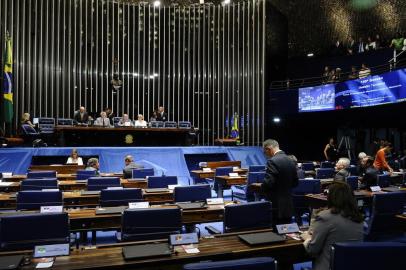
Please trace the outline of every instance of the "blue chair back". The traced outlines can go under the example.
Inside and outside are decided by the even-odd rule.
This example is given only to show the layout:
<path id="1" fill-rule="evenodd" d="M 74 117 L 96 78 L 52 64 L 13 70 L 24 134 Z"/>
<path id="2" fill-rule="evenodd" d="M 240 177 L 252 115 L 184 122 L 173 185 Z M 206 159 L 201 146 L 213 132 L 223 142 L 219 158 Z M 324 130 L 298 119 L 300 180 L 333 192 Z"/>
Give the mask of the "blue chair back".
<path id="1" fill-rule="evenodd" d="M 24 124 L 21 126 L 23 134 L 26 135 L 38 135 L 39 133 L 31 126 L 27 124 Z"/>
<path id="2" fill-rule="evenodd" d="M 388 242 L 348 242 L 346 243 L 338 243 L 333 246 L 331 252 L 331 256 L 330 269 L 335 270 L 357 270 L 361 269 L 376 270 L 388 269 L 395 270 L 401 270 L 405 268 L 404 258 L 403 257 L 406 253 L 406 243 Z"/>
<path id="3" fill-rule="evenodd" d="M 265 171 L 251 172 L 251 170 L 248 174 L 247 180 L 247 184 L 245 187 L 245 192 L 247 201 L 250 201 L 254 195 L 254 192 L 251 190 L 250 185 L 256 183 L 263 183 L 265 176 Z"/>
<path id="4" fill-rule="evenodd" d="M 320 168 L 316 170 L 316 179 L 321 179 L 334 178 L 335 173 L 335 169 L 333 168 Z"/>
<path id="5" fill-rule="evenodd" d="M 16 200 L 17 204 L 17 210 L 39 210 L 43 206 L 59 206 L 63 205 L 63 196 L 61 191 L 38 191 L 22 191 L 18 192 Z"/>
<path id="6" fill-rule="evenodd" d="M 89 179 L 88 177 L 87 189 L 90 191 L 94 191 L 106 189 L 109 187 L 120 187 L 121 185 L 120 178 L 118 177 L 90 177 Z"/>
<path id="7" fill-rule="evenodd" d="M 351 166 L 347 169 L 351 176 L 358 176 L 359 174 L 358 167 L 356 166 Z"/>
<path id="8" fill-rule="evenodd" d="M 276 262 L 273 258 L 269 257 L 257 257 L 255 258 L 249 258 L 232 260 L 222 261 L 214 261 L 194 263 L 184 265 L 183 270 L 276 270 Z"/>
<path id="9" fill-rule="evenodd" d="M 166 121 L 168 122 L 164 122 L 164 127 L 167 128 L 177 128 L 177 123 L 174 121 Z"/>
<path id="10" fill-rule="evenodd" d="M 147 181 L 148 183 L 148 188 L 167 188 L 169 184 L 170 185 L 177 185 L 178 183 L 177 177 L 175 176 L 150 176 Z"/>
<path id="11" fill-rule="evenodd" d="M 31 179 L 48 178 L 57 178 L 56 171 L 32 171 L 27 173 L 27 179 Z"/>
<path id="12" fill-rule="evenodd" d="M 228 175 L 233 172 L 233 167 L 218 167 L 215 172 L 215 176 L 223 176 Z"/>
<path id="13" fill-rule="evenodd" d="M 123 213 L 122 220 L 122 231 L 121 241 L 135 241 L 167 238 L 171 234 L 180 233 L 182 227 L 181 210 L 178 208 L 151 208 L 147 209 L 128 209 Z"/>
<path id="14" fill-rule="evenodd" d="M 313 163 L 311 162 L 305 162 L 304 164 L 303 162 L 301 168 L 305 171 L 314 171 L 315 167 Z"/>
<path id="15" fill-rule="evenodd" d="M 200 201 L 204 201 L 208 198 L 211 198 L 211 189 L 210 185 L 193 185 L 191 186 L 179 186 L 174 188 L 174 201 L 177 202 Z"/>
<path id="16" fill-rule="evenodd" d="M 76 179 L 79 180 L 87 180 L 88 178 L 96 176 L 96 172 L 98 171 L 94 170 L 77 170 L 77 174 Z"/>
<path id="17" fill-rule="evenodd" d="M 69 224 L 68 213 L 37 213 L 35 214 L 27 214 L 4 216 L 0 217 L 0 250 L 19 250 L 32 249 L 37 245 L 45 245 L 54 244 L 69 243 L 70 239 Z"/>
<path id="18" fill-rule="evenodd" d="M 386 187 L 390 186 L 391 182 L 390 175 L 388 174 L 380 174 L 382 175 L 378 175 L 378 185 L 383 188 Z"/>
<path id="19" fill-rule="evenodd" d="M 272 224 L 272 204 L 267 201 L 262 201 L 260 202 L 251 202 L 239 204 L 234 204 L 225 206 L 224 223 L 224 232 L 228 232 L 237 231 L 257 229 L 266 228 L 270 228 Z"/>
<path id="20" fill-rule="evenodd" d="M 57 121 L 57 125 L 60 126 L 73 126 L 73 119 L 62 118 L 58 118 Z"/>
<path id="21" fill-rule="evenodd" d="M 164 122 L 160 121 L 151 121 L 150 123 L 150 127 L 155 128 L 160 128 L 164 127 Z"/>
<path id="22" fill-rule="evenodd" d="M 132 172 L 132 178 L 146 178 L 148 176 L 154 176 L 154 169 L 152 168 L 147 168 L 145 169 L 134 169 Z"/>
<path id="23" fill-rule="evenodd" d="M 395 235 L 403 235 L 401 220 L 395 216 L 403 213 L 406 202 L 406 193 L 402 192 L 391 192 L 389 193 L 375 194 L 373 198 L 372 205 L 371 215 L 366 233 L 366 239 L 369 240 L 381 239 L 386 236 Z"/>
<path id="24" fill-rule="evenodd" d="M 113 126 L 117 127 L 119 122 L 121 121 L 122 117 L 113 117 Z"/>
<path id="25" fill-rule="evenodd" d="M 334 168 L 334 164 L 331 162 L 328 161 L 324 161 L 320 163 L 320 168 Z"/>
<path id="26" fill-rule="evenodd" d="M 350 176 L 346 178 L 346 181 L 349 186 L 350 186 L 353 191 L 358 189 L 358 176 Z"/>
<path id="27" fill-rule="evenodd" d="M 20 190 L 23 191 L 33 190 L 52 189 L 58 189 L 58 182 L 56 178 L 51 178 L 47 179 L 27 179 L 20 182 Z"/>
<path id="28" fill-rule="evenodd" d="M 249 168 L 249 172 L 260 172 L 265 171 L 266 167 L 265 165 L 250 165 Z"/>
<path id="29" fill-rule="evenodd" d="M 42 133 L 49 134 L 54 132 L 55 123 L 55 119 L 54 118 L 50 118 L 42 117 L 40 118 L 38 118 L 38 126 L 41 134 Z"/>
<path id="30" fill-rule="evenodd" d="M 141 201 L 143 200 L 142 191 L 140 188 L 129 188 L 127 189 L 109 189 L 111 190 L 105 189 L 101 190 L 100 197 L 100 206 L 105 207 L 120 206 L 124 206 L 128 205 L 129 202 L 136 202 Z"/>
<path id="31" fill-rule="evenodd" d="M 297 186 L 296 187 L 292 189 L 292 193 L 295 195 L 316 194 L 321 193 L 321 183 L 319 179 L 300 179 Z"/>
<path id="32" fill-rule="evenodd" d="M 183 128 L 188 129 L 186 128 L 191 128 L 191 122 L 187 121 L 179 121 L 178 123 L 178 127 L 181 128 Z"/>

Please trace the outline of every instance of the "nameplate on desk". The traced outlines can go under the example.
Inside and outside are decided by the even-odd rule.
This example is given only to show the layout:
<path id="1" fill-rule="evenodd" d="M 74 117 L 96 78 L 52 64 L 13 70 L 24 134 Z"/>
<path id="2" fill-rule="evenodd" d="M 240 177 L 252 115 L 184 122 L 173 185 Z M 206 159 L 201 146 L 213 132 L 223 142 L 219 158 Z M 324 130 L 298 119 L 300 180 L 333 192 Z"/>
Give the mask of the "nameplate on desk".
<path id="1" fill-rule="evenodd" d="M 212 172 L 211 168 L 202 168 L 203 172 Z"/>
<path id="2" fill-rule="evenodd" d="M 61 256 L 68 256 L 70 251 L 69 242 L 65 244 L 43 245 L 39 246 L 35 246 L 34 254 L 34 258 L 48 257 Z"/>
<path id="3" fill-rule="evenodd" d="M 372 192 L 380 192 L 381 191 L 381 187 L 379 186 L 371 186 L 370 188 Z"/>
<path id="4" fill-rule="evenodd" d="M 0 186 L 11 186 L 13 183 L 14 182 L 0 182 Z"/>
<path id="5" fill-rule="evenodd" d="M 222 198 L 208 198 L 207 201 L 207 205 L 219 205 L 224 204 L 224 199 Z"/>
<path id="6" fill-rule="evenodd" d="M 149 208 L 149 202 L 130 202 L 129 205 L 129 209 L 142 209 Z"/>
<path id="7" fill-rule="evenodd" d="M 168 185 L 168 189 L 170 190 L 174 190 L 175 188 L 176 187 L 181 185 Z"/>
<path id="8" fill-rule="evenodd" d="M 229 177 L 239 177 L 238 173 L 229 173 Z"/>
<path id="9" fill-rule="evenodd" d="M 3 172 L 2 175 L 3 178 L 11 178 L 12 176 L 12 172 Z"/>
<path id="10" fill-rule="evenodd" d="M 40 191 L 47 192 L 52 192 L 59 191 L 59 189 L 43 189 Z"/>
<path id="11" fill-rule="evenodd" d="M 124 188 L 122 187 L 107 187 L 107 190 L 121 190 Z"/>
<path id="12" fill-rule="evenodd" d="M 41 206 L 40 211 L 42 213 L 62 213 L 63 211 L 63 206 Z"/>
<path id="13" fill-rule="evenodd" d="M 174 246 L 179 245 L 196 244 L 199 242 L 197 233 L 187 233 L 185 234 L 178 234 L 170 235 L 170 245 Z"/>
<path id="14" fill-rule="evenodd" d="M 130 122 L 126 122 L 125 121 L 124 126 L 129 127 L 131 123 Z"/>
<path id="15" fill-rule="evenodd" d="M 237 171 L 241 168 L 238 167 L 233 167 L 233 171 Z"/>
<path id="16" fill-rule="evenodd" d="M 282 234 L 295 233 L 299 232 L 299 228 L 297 223 L 292 223 L 290 224 L 284 224 L 276 225 L 277 230 L 278 232 L 278 234 Z"/>

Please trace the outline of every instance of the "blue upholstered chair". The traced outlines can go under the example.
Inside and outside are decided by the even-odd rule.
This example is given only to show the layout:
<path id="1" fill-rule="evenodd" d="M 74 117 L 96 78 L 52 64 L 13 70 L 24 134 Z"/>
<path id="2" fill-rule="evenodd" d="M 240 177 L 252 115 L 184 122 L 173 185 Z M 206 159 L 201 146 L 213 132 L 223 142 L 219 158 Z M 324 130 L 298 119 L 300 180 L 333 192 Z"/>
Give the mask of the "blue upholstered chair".
<path id="1" fill-rule="evenodd" d="M 94 191 L 106 189 L 109 187 L 120 187 L 121 185 L 120 178 L 118 177 L 90 177 L 89 179 L 88 177 L 87 189 L 90 191 Z"/>
<path id="2" fill-rule="evenodd" d="M 269 257 L 256 257 L 250 258 L 232 260 L 222 261 L 206 261 L 197 263 L 193 263 L 184 265 L 183 270 L 276 270 L 276 262 L 273 258 Z"/>
<path id="3" fill-rule="evenodd" d="M 351 176 L 358 176 L 359 174 L 359 170 L 357 166 L 351 166 L 347 169 Z"/>
<path id="4" fill-rule="evenodd" d="M 305 171 L 314 171 L 315 169 L 315 167 L 313 163 L 311 162 L 305 162 L 304 164 L 303 162 L 301 168 Z"/>
<path id="5" fill-rule="evenodd" d="M 57 121 L 57 125 L 60 126 L 73 126 L 73 119 L 62 118 L 58 118 Z"/>
<path id="6" fill-rule="evenodd" d="M 142 194 L 142 190 L 138 188 L 128 188 L 126 189 L 116 189 L 118 190 L 112 189 L 105 189 L 101 190 L 100 197 L 100 206 L 104 207 L 119 206 L 124 206 L 128 205 L 129 202 L 135 202 L 142 201 L 143 199 Z"/>
<path id="7" fill-rule="evenodd" d="M 191 122 L 187 121 L 179 121 L 178 123 L 178 127 L 181 128 L 187 129 L 191 128 L 192 124 L 191 126 Z"/>
<path id="8" fill-rule="evenodd" d="M 334 178 L 335 173 L 335 169 L 333 168 L 320 168 L 316 169 L 316 179 L 321 179 Z"/>
<path id="9" fill-rule="evenodd" d="M 114 127 L 118 127 L 118 123 L 121 121 L 122 117 L 113 117 L 113 125 Z"/>
<path id="10" fill-rule="evenodd" d="M 19 250 L 32 249 L 37 245 L 44 245 L 65 243 L 69 243 L 70 239 L 68 213 L 37 213 L 35 214 L 27 214 L 4 216 L 0 217 L 0 250 Z"/>
<path id="11" fill-rule="evenodd" d="M 27 179 L 31 179 L 48 178 L 57 178 L 56 171 L 32 171 L 27 173 Z"/>
<path id="12" fill-rule="evenodd" d="M 403 256 L 406 254 L 406 243 L 386 242 L 349 242 L 345 243 L 338 243 L 333 246 L 331 252 L 330 270 L 358 270 L 362 269 L 375 270 L 381 270 L 385 269 L 396 270 L 401 270 L 405 269 L 405 264 Z"/>
<path id="13" fill-rule="evenodd" d="M 382 188 L 390 186 L 391 182 L 390 175 L 388 174 L 380 174 L 382 175 L 378 175 L 378 185 Z"/>
<path id="14" fill-rule="evenodd" d="M 353 191 L 358 189 L 358 176 L 350 176 L 346 178 L 346 181 L 349 186 L 350 186 Z"/>
<path id="15" fill-rule="evenodd" d="M 39 130 L 41 134 L 52 134 L 54 133 L 55 123 L 55 119 L 53 118 L 42 117 L 38 118 L 38 124 Z"/>
<path id="16" fill-rule="evenodd" d="M 267 201 L 263 201 L 259 202 L 253 202 L 237 204 L 233 204 L 225 206 L 224 223 L 224 232 L 228 232 L 248 230 L 258 229 L 271 228 L 272 222 L 272 204 Z"/>
<path id="17" fill-rule="evenodd" d="M 45 178 L 41 179 L 27 179 L 20 182 L 20 190 L 23 191 L 33 190 L 52 189 L 58 189 L 58 182 L 56 178 Z"/>
<path id="18" fill-rule="evenodd" d="M 177 128 L 177 122 L 173 121 L 166 121 L 168 122 L 164 122 L 164 127 L 167 128 Z"/>
<path id="19" fill-rule="evenodd" d="M 33 191 L 22 191 L 18 192 L 16 200 L 17 206 L 17 210 L 39 210 L 43 206 L 58 206 L 63 205 L 63 196 L 61 191 L 41 191 L 35 190 Z"/>
<path id="20" fill-rule="evenodd" d="M 164 126 L 164 122 L 160 121 L 152 121 L 148 124 L 150 124 L 150 127 L 155 128 L 163 128 Z"/>
<path id="21" fill-rule="evenodd" d="M 266 170 L 266 166 L 264 165 L 250 165 L 248 169 L 249 172 L 262 172 Z"/>
<path id="22" fill-rule="evenodd" d="M 401 220 L 395 216 L 403 213 L 406 202 L 406 193 L 402 192 L 391 192 L 389 193 L 375 194 L 373 198 L 371 214 L 370 218 L 368 222 L 368 226 L 365 232 L 365 240 L 370 241 L 404 241 L 404 231 L 402 227 Z"/>
<path id="23" fill-rule="evenodd" d="M 177 185 L 178 183 L 177 177 L 175 176 L 151 176 L 149 177 L 148 178 L 148 188 L 168 188 L 168 185 Z"/>
<path id="24" fill-rule="evenodd" d="M 320 168 L 334 168 L 334 163 L 333 163 L 329 161 L 324 161 L 320 163 Z"/>
<path id="25" fill-rule="evenodd" d="M 154 176 L 154 169 L 152 168 L 146 168 L 144 169 L 134 169 L 132 172 L 132 178 L 146 178 L 148 176 Z"/>
<path id="26" fill-rule="evenodd" d="M 236 185 L 231 187 L 232 193 L 232 199 L 234 199 L 234 197 L 247 201 L 253 201 L 255 200 L 255 196 L 254 192 L 250 189 L 250 185 L 254 183 L 262 183 L 264 179 L 265 175 L 265 171 L 253 172 L 250 171 L 248 174 L 247 181 L 247 185 Z"/>
<path id="27" fill-rule="evenodd" d="M 209 185 L 194 185 L 190 186 L 178 186 L 174 188 L 174 200 L 175 202 L 204 201 L 208 198 L 211 198 L 211 189 Z"/>
<path id="28" fill-rule="evenodd" d="M 96 176 L 96 172 L 98 171 L 95 170 L 77 170 L 77 173 L 76 180 L 87 180 L 88 178 Z"/>
<path id="29" fill-rule="evenodd" d="M 150 208 L 146 209 L 129 209 L 125 210 L 122 216 L 122 220 L 121 239 L 119 236 L 119 240 L 124 241 L 133 241 L 148 240 L 169 238 L 167 237 L 171 234 L 180 233 L 182 227 L 181 210 L 178 208 Z"/>
<path id="30" fill-rule="evenodd" d="M 308 203 L 305 198 L 306 193 L 307 194 L 319 194 L 321 191 L 321 185 L 320 180 L 316 179 L 300 179 L 297 186 L 296 187 L 292 189 L 292 196 L 295 210 L 295 214 L 296 220 L 298 224 L 302 224 L 302 219 L 301 217 L 306 213 L 310 214 L 310 209 Z"/>

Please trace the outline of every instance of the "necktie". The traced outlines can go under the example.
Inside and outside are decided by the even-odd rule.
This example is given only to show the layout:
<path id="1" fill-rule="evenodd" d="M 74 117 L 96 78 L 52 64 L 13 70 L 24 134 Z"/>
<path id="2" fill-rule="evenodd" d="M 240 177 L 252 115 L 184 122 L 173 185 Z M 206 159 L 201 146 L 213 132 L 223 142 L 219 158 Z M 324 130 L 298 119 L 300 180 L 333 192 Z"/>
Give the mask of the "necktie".
<path id="1" fill-rule="evenodd" d="M 106 119 L 102 118 L 103 122 L 103 127 L 105 127 L 105 120 Z"/>

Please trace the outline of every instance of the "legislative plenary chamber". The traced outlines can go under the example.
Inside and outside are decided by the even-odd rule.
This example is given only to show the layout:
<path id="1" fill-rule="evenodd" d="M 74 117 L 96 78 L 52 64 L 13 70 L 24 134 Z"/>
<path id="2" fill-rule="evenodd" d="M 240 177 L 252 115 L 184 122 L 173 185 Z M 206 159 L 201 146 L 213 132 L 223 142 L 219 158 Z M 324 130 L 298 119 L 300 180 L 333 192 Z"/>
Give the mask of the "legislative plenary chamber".
<path id="1" fill-rule="evenodd" d="M 306 0 L 0 0 L 0 269 L 52 269 L 251 270 L 406 270 L 406 228 L 406 2 L 402 0 Z"/>

